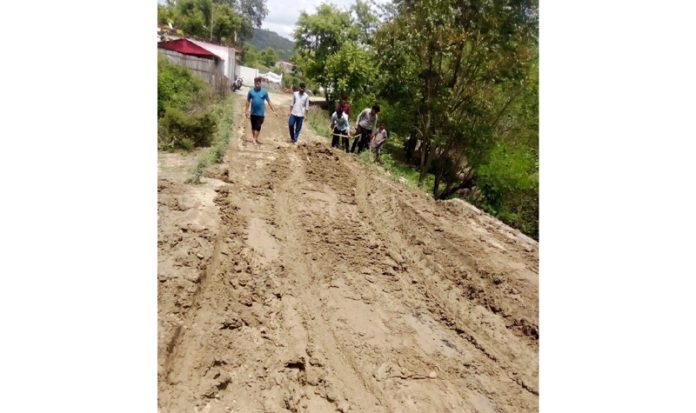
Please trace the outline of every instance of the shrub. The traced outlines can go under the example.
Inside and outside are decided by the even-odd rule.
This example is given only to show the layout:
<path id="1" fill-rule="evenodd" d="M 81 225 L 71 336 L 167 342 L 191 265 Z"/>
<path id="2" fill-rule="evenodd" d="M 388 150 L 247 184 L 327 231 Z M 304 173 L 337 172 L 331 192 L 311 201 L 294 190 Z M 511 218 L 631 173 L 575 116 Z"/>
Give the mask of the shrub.
<path id="1" fill-rule="evenodd" d="M 534 238 L 538 238 L 538 165 L 536 155 L 527 147 L 497 144 L 488 156 L 488 162 L 477 169 L 476 183 L 483 193 L 485 199 L 480 205 L 483 209 Z"/>
<path id="2" fill-rule="evenodd" d="M 171 107 L 166 109 L 164 116 L 160 121 L 160 143 L 163 149 L 172 149 L 179 148 L 189 150 L 193 147 L 210 146 L 216 128 L 217 122 L 212 113 L 194 114 L 189 115 L 176 108 Z"/>
<path id="3" fill-rule="evenodd" d="M 158 61 L 158 118 L 164 117 L 167 108 L 171 107 L 183 110 L 187 110 L 199 100 L 206 87 L 205 83 L 193 76 L 190 70 L 184 67 L 173 64 L 160 55 Z"/>

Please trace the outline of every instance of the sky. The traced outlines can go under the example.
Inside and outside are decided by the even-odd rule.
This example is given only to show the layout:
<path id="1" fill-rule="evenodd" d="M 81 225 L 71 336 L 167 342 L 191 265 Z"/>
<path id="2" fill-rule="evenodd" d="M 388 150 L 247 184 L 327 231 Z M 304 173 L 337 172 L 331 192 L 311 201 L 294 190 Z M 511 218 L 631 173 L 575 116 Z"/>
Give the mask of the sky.
<path id="1" fill-rule="evenodd" d="M 267 5 L 269 12 L 262 25 L 262 28 L 273 31 L 284 37 L 293 40 L 292 34 L 295 23 L 301 11 L 305 11 L 310 14 L 314 13 L 319 5 L 328 0 L 267 0 Z M 342 9 L 347 9 L 356 2 L 353 0 L 330 0 L 331 3 Z M 389 2 L 389 0 L 376 0 L 376 3 L 381 4 Z"/>

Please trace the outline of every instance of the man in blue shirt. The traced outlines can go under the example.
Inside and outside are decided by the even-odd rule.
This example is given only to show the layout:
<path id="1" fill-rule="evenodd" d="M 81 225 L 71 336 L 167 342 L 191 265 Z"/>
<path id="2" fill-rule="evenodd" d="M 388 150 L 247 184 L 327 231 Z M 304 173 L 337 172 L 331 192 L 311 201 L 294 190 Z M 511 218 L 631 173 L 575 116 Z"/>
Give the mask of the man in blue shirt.
<path id="1" fill-rule="evenodd" d="M 250 118 L 251 124 L 252 134 L 255 144 L 260 144 L 259 137 L 261 126 L 264 120 L 265 110 L 265 100 L 277 118 L 277 114 L 272 104 L 268 93 L 265 89 L 261 89 L 261 77 L 256 77 L 254 80 L 254 88 L 249 90 L 245 106 L 245 113 L 248 118 Z M 251 113 L 249 109 L 251 103 Z"/>

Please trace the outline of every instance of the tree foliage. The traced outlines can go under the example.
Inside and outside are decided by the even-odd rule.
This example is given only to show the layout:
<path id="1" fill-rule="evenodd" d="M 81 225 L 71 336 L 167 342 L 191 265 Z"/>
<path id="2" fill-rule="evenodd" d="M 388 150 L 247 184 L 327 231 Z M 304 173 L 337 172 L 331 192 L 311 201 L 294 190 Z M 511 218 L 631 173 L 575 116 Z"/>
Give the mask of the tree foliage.
<path id="1" fill-rule="evenodd" d="M 327 99 L 332 100 L 332 90 L 331 77 L 327 67 L 327 59 L 338 52 L 345 43 L 357 41 L 358 31 L 353 23 L 350 11 L 341 10 L 330 4 L 323 4 L 318 7 L 316 14 L 310 15 L 303 11 L 298 19 L 294 36 L 296 53 L 294 60 L 300 72 L 320 85 L 327 91 Z"/>
<path id="2" fill-rule="evenodd" d="M 368 1 L 356 0 L 356 3 L 351 8 L 357 30 L 358 41 L 364 45 L 371 45 L 375 33 L 378 27 L 379 20 L 376 14 L 372 9 Z"/>
<path id="3" fill-rule="evenodd" d="M 537 4 L 531 0 L 471 0 L 467 1 L 445 0 L 428 0 L 416 1 L 396 0 L 394 4 L 393 15 L 376 33 L 375 43 L 382 57 L 378 62 L 381 73 L 389 73 L 383 84 L 383 97 L 396 101 L 407 99 L 414 102 L 415 112 L 411 128 L 420 147 L 419 162 L 421 185 L 429 172 L 435 174 L 433 197 L 446 198 L 470 189 L 478 183 L 484 195 L 483 204 L 500 207 L 499 216 L 520 216 L 514 211 L 502 209 L 518 207 L 520 203 L 508 202 L 502 198 L 520 198 L 520 192 L 511 191 L 511 187 L 524 187 L 527 183 L 512 179 L 522 175 L 501 173 L 500 181 L 491 180 L 491 164 L 508 168 L 518 167 L 533 174 L 536 164 L 527 161 L 536 157 L 537 121 L 536 107 L 532 103 L 536 96 Z"/>
<path id="4" fill-rule="evenodd" d="M 259 52 L 259 59 L 262 64 L 268 67 L 273 67 L 276 63 L 278 61 L 278 57 L 275 51 L 271 48 L 267 48 Z"/>
<path id="5" fill-rule="evenodd" d="M 325 67 L 327 75 L 326 80 L 326 84 L 331 91 L 330 96 L 353 96 L 372 97 L 372 93 L 371 86 L 377 72 L 373 57 L 370 52 L 358 46 L 355 42 L 350 41 L 345 43 L 333 54 L 326 59 Z"/>
<path id="6" fill-rule="evenodd" d="M 158 24 L 172 23 L 187 36 L 224 44 L 238 45 L 253 35 L 253 28 L 261 25 L 268 12 L 266 5 L 266 0 L 171 0 L 164 4 L 158 4 Z"/>

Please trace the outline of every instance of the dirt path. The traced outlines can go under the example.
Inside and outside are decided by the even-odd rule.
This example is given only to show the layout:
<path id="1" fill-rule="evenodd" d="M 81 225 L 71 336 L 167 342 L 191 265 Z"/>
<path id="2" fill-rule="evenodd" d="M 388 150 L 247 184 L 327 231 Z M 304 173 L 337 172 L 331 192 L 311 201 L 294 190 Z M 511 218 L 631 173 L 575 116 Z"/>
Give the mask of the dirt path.
<path id="1" fill-rule="evenodd" d="M 247 119 L 238 119 L 245 139 L 233 139 L 226 158 L 229 172 L 196 188 L 160 174 L 159 407 L 161 412 L 531 412 L 538 411 L 538 249 L 536 243 L 461 201 L 436 202 L 375 172 L 350 155 L 332 150 L 304 125 L 299 145 L 290 145 L 286 120 L 288 96 L 271 95 L 282 116 L 267 116 L 261 132 L 262 146 L 250 143 Z"/>

